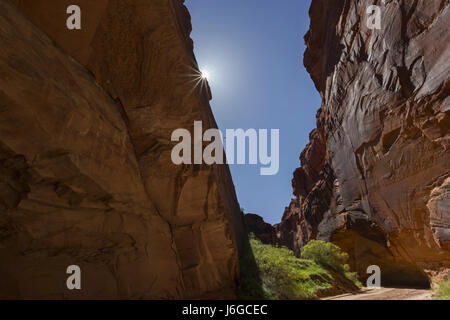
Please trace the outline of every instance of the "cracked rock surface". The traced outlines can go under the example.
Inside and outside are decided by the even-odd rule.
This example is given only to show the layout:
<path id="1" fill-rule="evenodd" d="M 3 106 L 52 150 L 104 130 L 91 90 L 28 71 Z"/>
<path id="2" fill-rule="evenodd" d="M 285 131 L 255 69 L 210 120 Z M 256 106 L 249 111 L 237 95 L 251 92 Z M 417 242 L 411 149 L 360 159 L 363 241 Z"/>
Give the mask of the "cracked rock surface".
<path id="1" fill-rule="evenodd" d="M 247 239 L 228 166 L 174 166 L 170 157 L 172 147 L 171 132 L 178 128 L 192 129 L 194 120 L 202 120 L 204 129 L 217 127 L 209 106 L 210 93 L 207 84 L 195 87 L 191 76 L 198 69 L 189 35 L 191 28 L 189 15 L 181 0 L 60 0 L 3 0 L 0 4 L 0 298 L 159 298 L 233 298 L 239 273 L 238 256 Z M 73 3 L 82 7 L 82 30 L 72 32 L 66 28 L 66 8 Z M 69 291 L 66 287 L 68 265 L 80 265 L 82 272 L 82 290 Z"/>
<path id="2" fill-rule="evenodd" d="M 447 272 L 450 265 L 450 150 L 450 97 L 450 52 L 449 47 L 450 5 L 448 0 L 397 0 L 378 2 L 381 9 L 381 29 L 368 29 L 366 10 L 374 1 L 337 1 L 315 0 L 310 7 L 311 27 L 305 38 L 307 46 L 304 63 L 322 97 L 322 104 L 317 114 L 317 128 L 311 134 L 309 143 L 301 155 L 301 167 L 296 170 L 292 181 L 295 197 L 285 212 L 281 224 L 276 227 L 282 243 L 299 253 L 300 247 L 312 239 L 332 240 L 350 254 L 351 264 L 364 279 L 368 265 L 380 265 L 382 272 L 382 284 L 387 285 L 391 283 L 426 286 L 435 276 Z"/>

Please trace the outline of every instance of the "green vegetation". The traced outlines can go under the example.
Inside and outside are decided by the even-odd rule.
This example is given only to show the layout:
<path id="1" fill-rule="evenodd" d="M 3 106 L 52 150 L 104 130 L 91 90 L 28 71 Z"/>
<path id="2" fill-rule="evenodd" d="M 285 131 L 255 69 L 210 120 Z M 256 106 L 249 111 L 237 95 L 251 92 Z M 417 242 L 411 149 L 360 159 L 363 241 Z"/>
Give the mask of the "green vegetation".
<path id="1" fill-rule="evenodd" d="M 332 243 L 319 240 L 312 240 L 301 249 L 301 257 L 304 259 L 310 259 L 323 266 L 329 267 L 338 272 L 340 272 L 348 279 L 355 283 L 358 287 L 362 287 L 362 284 L 358 281 L 356 272 L 350 272 L 350 267 L 346 263 L 348 259 L 348 254 L 342 251 L 339 247 Z"/>
<path id="2" fill-rule="evenodd" d="M 440 283 L 439 288 L 437 291 L 436 296 L 434 296 L 434 299 L 437 300 L 450 300 L 450 276 L 448 276 L 444 281 Z"/>
<path id="3" fill-rule="evenodd" d="M 347 279 L 354 277 L 350 281 L 356 282 L 356 274 L 348 272 L 348 265 L 343 265 L 345 254 L 341 252 L 337 246 L 331 247 L 326 242 L 319 242 L 314 244 L 314 250 L 307 249 L 309 258 L 296 258 L 291 250 L 284 248 L 279 248 L 269 245 L 262 244 L 254 235 L 250 235 L 250 243 L 251 249 L 241 262 L 241 266 L 242 278 L 240 286 L 240 298 L 245 299 L 311 299 L 316 298 L 319 291 L 331 288 L 334 280 L 330 268 L 334 269 L 343 275 L 348 273 Z M 324 253 L 331 249 L 334 255 L 328 256 Z M 326 250 L 318 250 L 317 248 L 324 245 L 325 244 Z M 322 253 L 318 256 L 313 252 L 319 252 Z"/>

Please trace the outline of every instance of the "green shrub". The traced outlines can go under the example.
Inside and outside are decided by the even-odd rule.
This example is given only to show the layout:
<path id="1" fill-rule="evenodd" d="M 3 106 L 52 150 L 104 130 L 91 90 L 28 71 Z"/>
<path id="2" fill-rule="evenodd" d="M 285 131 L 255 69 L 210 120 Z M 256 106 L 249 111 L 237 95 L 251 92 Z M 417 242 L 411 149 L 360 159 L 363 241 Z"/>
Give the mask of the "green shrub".
<path id="1" fill-rule="evenodd" d="M 350 272 L 348 271 L 343 273 L 345 277 L 356 285 L 356 287 L 361 288 L 363 287 L 362 283 L 359 281 L 358 276 L 356 272 Z"/>
<path id="2" fill-rule="evenodd" d="M 354 283 L 357 287 L 361 288 L 362 286 L 361 282 L 358 279 L 356 272 L 350 272 L 350 267 L 346 263 L 348 259 L 348 254 L 344 252 L 336 245 L 332 243 L 319 240 L 312 240 L 301 249 L 301 257 L 305 259 L 310 259 L 321 265 L 325 267 L 329 267 L 333 269 L 338 272 L 342 273 L 345 277 Z"/>
<path id="3" fill-rule="evenodd" d="M 247 271 L 243 276 L 240 288 L 240 298 L 245 299 L 296 299 L 315 298 L 317 290 L 329 288 L 333 279 L 329 273 L 321 266 L 310 260 L 300 259 L 295 257 L 292 251 L 286 248 L 279 248 L 269 245 L 262 244 L 256 237 L 250 234 L 250 239 L 251 253 L 258 269 L 258 274 L 249 275 Z M 247 265 L 251 261 L 245 261 Z"/>
<path id="4" fill-rule="evenodd" d="M 301 257 L 305 259 L 310 259 L 324 266 L 330 267 L 337 271 L 345 272 L 349 271 L 349 267 L 346 263 L 348 259 L 348 253 L 342 252 L 340 248 L 332 243 L 319 240 L 312 240 L 301 249 Z"/>
<path id="5" fill-rule="evenodd" d="M 439 288 L 435 297 L 433 298 L 436 300 L 450 300 L 450 276 L 440 283 Z"/>
<path id="6" fill-rule="evenodd" d="M 332 244 L 321 241 L 311 241 L 302 251 L 302 258 L 297 258 L 288 248 L 262 244 L 252 233 L 249 238 L 250 244 L 250 249 L 241 261 L 241 280 L 239 298 L 244 299 L 307 299 L 316 298 L 318 291 L 331 288 L 335 280 L 327 269 L 331 268 L 344 276 L 358 286 L 361 287 L 355 272 L 349 272 L 349 266 L 343 263 L 348 259 L 347 254 L 341 252 L 340 248 Z"/>

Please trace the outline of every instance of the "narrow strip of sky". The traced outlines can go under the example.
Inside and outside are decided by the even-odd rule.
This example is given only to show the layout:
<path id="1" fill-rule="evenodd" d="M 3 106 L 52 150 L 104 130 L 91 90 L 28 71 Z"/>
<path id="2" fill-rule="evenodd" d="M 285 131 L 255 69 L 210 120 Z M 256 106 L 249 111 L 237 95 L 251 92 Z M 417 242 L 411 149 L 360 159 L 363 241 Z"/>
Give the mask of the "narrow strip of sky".
<path id="1" fill-rule="evenodd" d="M 280 129 L 280 170 L 276 176 L 260 176 L 258 166 L 246 165 L 230 165 L 240 205 L 248 212 L 257 213 L 270 223 L 278 223 L 292 196 L 291 180 L 294 169 L 299 166 L 299 154 L 308 141 L 309 132 L 315 127 L 315 114 L 320 105 L 320 97 L 302 63 L 305 48 L 303 38 L 309 27 L 309 19 L 308 12 L 311 0 L 285 0 L 281 1 L 265 0 L 187 0 L 186 4 L 191 14 L 193 29 L 191 36 L 194 40 L 195 52 L 200 67 L 207 75 L 212 90 L 213 98 L 211 105 L 220 129 L 255 128 Z"/>

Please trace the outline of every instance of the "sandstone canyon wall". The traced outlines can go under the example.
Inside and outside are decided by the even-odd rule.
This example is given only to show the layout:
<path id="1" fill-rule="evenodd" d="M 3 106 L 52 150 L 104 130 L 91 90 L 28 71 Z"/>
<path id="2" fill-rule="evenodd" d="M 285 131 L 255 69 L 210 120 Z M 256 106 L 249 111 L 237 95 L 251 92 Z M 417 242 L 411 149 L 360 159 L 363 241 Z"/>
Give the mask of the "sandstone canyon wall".
<path id="1" fill-rule="evenodd" d="M 262 242 L 262 243 L 271 245 L 276 246 L 278 245 L 278 240 L 277 235 L 276 228 L 270 224 L 265 222 L 262 217 L 256 214 L 248 213 L 244 215 L 244 219 L 248 234 L 252 234 Z"/>
<path id="2" fill-rule="evenodd" d="M 317 128 L 310 134 L 310 142 L 300 156 L 301 167 L 296 170 L 292 181 L 295 198 L 286 210 L 277 229 L 281 243 L 290 247 L 298 254 L 301 246 L 311 239 L 331 240 L 350 254 L 352 267 L 365 279 L 367 265 L 377 265 L 381 267 L 383 285 L 394 284 L 425 285 L 440 273 L 447 272 L 450 266 L 450 117 L 450 77 L 450 5 L 448 0 L 428 0 L 362 1 L 351 0 L 341 1 L 313 0 L 310 10 L 311 24 L 305 39 L 307 46 L 304 63 L 322 97 L 322 104 L 317 115 Z M 381 8 L 381 29 L 368 29 L 366 23 L 366 7 L 377 3 Z"/>
<path id="3" fill-rule="evenodd" d="M 204 129 L 217 127 L 209 106 L 210 93 L 206 82 L 196 85 L 198 69 L 189 35 L 191 28 L 189 15 L 181 0 L 1 0 L 0 8 L 0 298 L 233 298 L 239 271 L 238 256 L 246 244 L 245 229 L 228 166 L 172 165 L 170 155 L 173 144 L 170 139 L 173 130 L 179 128 L 192 129 L 194 120 L 202 120 Z M 66 29 L 66 8 L 74 3 L 82 8 L 82 30 Z M 82 290 L 69 291 L 66 287 L 68 265 L 80 265 L 82 272 Z"/>

